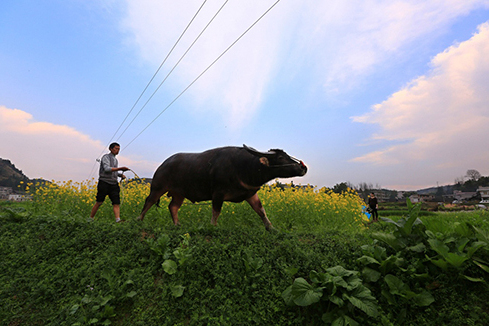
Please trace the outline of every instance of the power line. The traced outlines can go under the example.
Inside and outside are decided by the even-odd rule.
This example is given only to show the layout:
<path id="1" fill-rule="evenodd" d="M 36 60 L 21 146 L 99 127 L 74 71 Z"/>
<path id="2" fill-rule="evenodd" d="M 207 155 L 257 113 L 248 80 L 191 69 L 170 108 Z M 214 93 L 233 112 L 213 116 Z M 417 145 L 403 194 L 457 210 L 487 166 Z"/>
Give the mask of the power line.
<path id="1" fill-rule="evenodd" d="M 189 23 L 186 27 L 162 62 L 142 92 L 134 104 L 131 109 L 122 122 L 114 134 L 111 138 L 111 140 L 112 140 L 120 129 L 131 113 L 141 98 L 160 70 L 173 51 L 180 41 L 197 16 L 207 1 L 208 0 L 204 0 L 204 1 L 195 14 Z M 119 138 L 121 137 L 120 135 Z"/>
<path id="2" fill-rule="evenodd" d="M 224 51 L 199 75 L 169 104 L 135 137 L 126 145 L 125 144 L 125 149 L 137 139 L 148 127 L 152 124 L 182 95 L 203 75 L 226 53 L 250 30 L 269 12 L 282 0 L 278 0 L 268 9 L 248 28 Z"/>
<path id="3" fill-rule="evenodd" d="M 204 0 L 203 2 L 188 24 L 175 43 L 158 68 L 139 96 L 126 116 L 115 132 L 110 139 L 106 147 L 108 147 L 125 122 L 140 100 L 164 64 L 182 38 L 197 16 L 207 1 L 208 0 Z M 96 161 L 92 167 L 88 180 L 92 175 L 96 165 Z M 98 158 L 104 153 L 105 149 L 99 154 Z"/>
<path id="4" fill-rule="evenodd" d="M 156 89 L 148 99 L 136 115 L 122 133 L 120 134 L 118 139 L 120 139 L 138 116 L 150 101 L 163 84 L 172 73 L 179 64 L 187 54 L 197 41 L 210 25 L 221 11 L 227 3 L 230 0 L 226 0 L 216 13 L 188 48 L 185 53 L 184 53 L 173 67 L 166 76 Z"/>

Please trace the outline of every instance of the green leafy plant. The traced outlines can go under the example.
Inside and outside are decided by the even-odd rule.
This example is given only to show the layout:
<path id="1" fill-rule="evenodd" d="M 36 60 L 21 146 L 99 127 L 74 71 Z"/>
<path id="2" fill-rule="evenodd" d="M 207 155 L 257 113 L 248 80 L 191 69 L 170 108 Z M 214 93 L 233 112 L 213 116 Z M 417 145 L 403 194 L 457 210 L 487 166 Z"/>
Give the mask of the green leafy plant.
<path id="1" fill-rule="evenodd" d="M 178 280 L 178 270 L 178 268 L 186 264 L 188 260 L 192 258 L 192 251 L 190 245 L 190 235 L 187 233 L 180 236 L 181 240 L 179 246 L 172 251 L 170 244 L 170 237 L 166 234 L 160 235 L 157 240 L 151 239 L 147 239 L 146 241 L 151 249 L 165 260 L 161 265 L 165 273 L 171 276 L 175 275 Z M 181 281 L 175 280 L 169 284 L 170 293 L 174 297 L 180 297 L 183 295 L 185 288 L 181 283 Z M 172 253 L 176 260 L 170 259 Z"/>
<path id="2" fill-rule="evenodd" d="M 487 248 L 489 244 L 488 239 L 488 234 L 480 229 L 469 224 L 469 228 L 464 228 L 459 222 L 454 229 L 455 234 L 444 234 L 439 232 L 435 233 L 431 231 L 426 231 L 428 238 L 427 242 L 429 243 L 430 247 L 437 254 L 432 257 L 426 256 L 433 264 L 445 271 L 452 269 L 457 270 L 466 279 L 473 282 L 486 282 L 483 278 L 476 278 L 463 274 L 469 262 L 472 262 L 486 272 L 489 272 L 489 267 L 487 262 L 480 257 L 474 255 L 482 248 Z"/>
<path id="3" fill-rule="evenodd" d="M 394 225 L 395 229 L 392 233 L 381 232 L 372 234 L 373 238 L 385 243 L 397 251 L 405 249 L 418 252 L 425 250 L 423 246 L 424 232 L 426 228 L 418 217 L 421 207 L 419 203 L 414 205 L 408 198 L 407 203 L 408 211 L 407 216 L 402 218 L 397 221 L 394 221 L 388 218 L 382 217 L 380 219 L 385 222 Z"/>
<path id="4" fill-rule="evenodd" d="M 435 300 L 431 294 L 423 288 L 419 291 L 412 290 L 408 285 L 392 274 L 387 274 L 384 279 L 385 282 L 388 286 L 388 290 L 383 288 L 382 294 L 387 300 L 389 304 L 399 306 L 406 304 L 413 304 L 420 307 L 429 306 Z"/>
<path id="5" fill-rule="evenodd" d="M 359 276 L 359 272 L 355 271 L 347 270 L 341 266 L 335 266 L 326 270 L 325 273 L 319 273 L 311 270 L 310 277 L 312 284 L 311 284 L 303 278 L 296 278 L 291 286 L 290 286 L 282 293 L 282 297 L 288 305 L 308 306 L 314 304 L 322 302 L 324 305 L 325 311 L 322 318 L 324 322 L 333 325 L 358 325 L 358 323 L 351 315 L 358 316 L 358 312 L 361 311 L 369 317 L 378 317 L 377 304 L 377 300 L 372 296 L 371 292 L 363 283 Z"/>
<path id="6" fill-rule="evenodd" d="M 115 297 L 111 295 L 105 296 L 99 295 L 95 296 L 91 296 L 85 295 L 81 300 L 79 304 L 76 304 L 72 306 L 69 312 L 70 315 L 80 314 L 79 321 L 73 324 L 73 326 L 90 325 L 109 325 L 112 323 L 110 319 L 116 316 L 113 306 L 108 303 Z"/>
<path id="7" fill-rule="evenodd" d="M 170 242 L 170 237 L 166 234 L 161 234 L 156 240 L 152 238 L 147 238 L 145 241 L 148 245 L 150 249 L 165 260 L 169 258 L 171 253 Z"/>

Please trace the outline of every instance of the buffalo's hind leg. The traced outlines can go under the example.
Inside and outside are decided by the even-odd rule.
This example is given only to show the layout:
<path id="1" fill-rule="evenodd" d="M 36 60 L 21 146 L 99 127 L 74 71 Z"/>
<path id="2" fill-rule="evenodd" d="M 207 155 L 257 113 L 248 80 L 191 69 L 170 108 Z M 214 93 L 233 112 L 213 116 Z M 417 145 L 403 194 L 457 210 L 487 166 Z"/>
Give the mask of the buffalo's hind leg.
<path id="1" fill-rule="evenodd" d="M 221 196 L 214 196 L 212 200 L 212 215 L 211 224 L 215 226 L 217 226 L 217 222 L 219 215 L 220 215 L 223 203 L 223 197 Z"/>
<path id="2" fill-rule="evenodd" d="M 177 194 L 174 194 L 170 203 L 168 207 L 172 218 L 174 223 L 174 225 L 180 225 L 178 218 L 178 211 L 179 209 L 182 205 L 185 198 L 185 197 L 182 196 Z"/>
<path id="3" fill-rule="evenodd" d="M 137 220 L 143 220 L 145 215 L 150 208 L 159 201 L 160 197 L 165 193 L 167 192 L 166 189 L 162 189 L 164 190 L 157 190 L 159 191 L 151 190 L 150 193 L 146 199 L 141 213 L 138 217 Z"/>
<path id="4" fill-rule="evenodd" d="M 246 200 L 257 214 L 261 217 L 267 231 L 269 231 L 273 229 L 273 227 L 271 223 L 267 217 L 265 210 L 263 207 L 261 202 L 257 194 L 254 194 L 253 196 L 247 199 Z"/>

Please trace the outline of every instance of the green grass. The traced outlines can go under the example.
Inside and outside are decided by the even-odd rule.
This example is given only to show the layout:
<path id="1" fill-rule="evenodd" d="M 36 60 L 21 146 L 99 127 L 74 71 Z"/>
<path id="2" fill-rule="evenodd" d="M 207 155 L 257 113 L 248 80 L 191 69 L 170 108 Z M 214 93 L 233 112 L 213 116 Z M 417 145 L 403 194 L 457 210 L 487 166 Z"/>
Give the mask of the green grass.
<path id="1" fill-rule="evenodd" d="M 353 270 L 359 270 L 357 259 L 362 255 L 360 245 L 373 243 L 369 234 L 388 230 L 389 226 L 381 222 L 362 228 L 348 229 L 354 226 L 328 228 L 327 223 L 320 223 L 315 229 L 311 227 L 303 228 L 300 224 L 311 225 L 307 215 L 296 214 L 285 223 L 275 214 L 271 214 L 282 228 L 273 232 L 266 232 L 260 219 L 245 204 L 227 205 L 217 227 L 210 226 L 209 208 L 188 205 L 181 210 L 181 228 L 173 227 L 167 209 L 153 210 L 146 220 L 139 223 L 132 219 L 124 223 L 115 224 L 110 213 L 101 215 L 93 222 L 88 222 L 82 214 L 58 212 L 46 213 L 34 213 L 29 203 L 20 205 L 0 205 L 0 325 L 239 325 L 320 325 L 322 313 L 318 307 L 287 307 L 280 294 L 299 276 L 308 279 L 310 270 L 323 271 L 329 267 L 340 265 Z M 440 273 L 430 291 L 436 300 L 430 307 L 409 309 L 405 325 L 478 325 L 489 324 L 489 294 L 486 283 L 472 283 L 459 278 L 458 273 Z M 444 231 L 455 222 L 462 223 L 466 221 L 489 230 L 487 213 L 450 214 L 445 213 L 420 218 L 430 229 Z M 168 259 L 179 261 L 173 252 L 179 249 L 185 250 L 189 258 L 177 267 L 175 274 L 166 273 L 161 264 Z M 394 309 L 379 298 L 379 311 L 392 322 Z M 364 319 L 362 325 L 380 325 L 382 320 L 378 319 Z M 164 235 L 168 236 L 169 242 L 166 247 L 154 244 Z M 472 274 L 489 280 L 484 272 L 468 267 Z M 179 297 L 171 290 L 183 287 L 183 294 Z M 191 236 L 187 246 L 182 240 L 187 233 Z M 280 209 L 267 207 L 268 212 Z M 167 249 L 167 257 L 162 253 Z"/>

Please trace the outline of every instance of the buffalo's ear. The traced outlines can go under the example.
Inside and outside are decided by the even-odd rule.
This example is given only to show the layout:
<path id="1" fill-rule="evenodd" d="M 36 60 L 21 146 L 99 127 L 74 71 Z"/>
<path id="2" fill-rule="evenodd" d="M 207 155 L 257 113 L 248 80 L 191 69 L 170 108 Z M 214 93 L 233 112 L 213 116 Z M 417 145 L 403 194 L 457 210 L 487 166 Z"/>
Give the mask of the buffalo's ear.
<path id="1" fill-rule="evenodd" d="M 261 157 L 260 159 L 260 163 L 268 167 L 269 165 L 269 160 L 265 157 Z"/>

